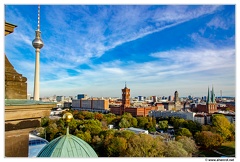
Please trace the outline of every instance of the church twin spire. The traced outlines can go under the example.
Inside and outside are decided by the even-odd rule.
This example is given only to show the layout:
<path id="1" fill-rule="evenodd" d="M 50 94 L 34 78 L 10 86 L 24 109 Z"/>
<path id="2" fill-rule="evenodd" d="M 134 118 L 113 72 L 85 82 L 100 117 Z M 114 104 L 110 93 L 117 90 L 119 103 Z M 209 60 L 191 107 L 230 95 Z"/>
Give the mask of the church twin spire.
<path id="1" fill-rule="evenodd" d="M 208 88 L 208 92 L 207 103 L 215 103 L 216 102 L 215 99 L 214 89 L 212 85 L 212 90 L 210 95 L 209 86 Z"/>

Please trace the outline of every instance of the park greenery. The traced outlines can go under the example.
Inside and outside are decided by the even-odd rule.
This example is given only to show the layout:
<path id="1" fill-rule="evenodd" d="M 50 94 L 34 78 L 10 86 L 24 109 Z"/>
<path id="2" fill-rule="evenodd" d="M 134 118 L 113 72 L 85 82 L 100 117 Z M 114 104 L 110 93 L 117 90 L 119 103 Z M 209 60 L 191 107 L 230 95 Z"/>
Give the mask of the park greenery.
<path id="1" fill-rule="evenodd" d="M 193 121 L 175 117 L 160 118 L 144 117 L 133 117 L 130 113 L 126 113 L 120 116 L 111 113 L 105 114 L 94 112 L 70 110 L 74 117 L 72 121 L 68 123 L 69 129 L 69 133 L 74 135 L 89 143 L 100 157 L 187 157 L 198 156 L 198 152 L 200 148 L 209 149 L 211 150 L 216 149 L 221 146 L 224 142 L 233 141 L 235 140 L 235 125 L 229 122 L 227 118 L 223 115 L 213 115 L 211 125 L 202 125 Z M 49 141 L 66 134 L 66 123 L 62 118 L 53 120 L 48 117 L 43 117 L 41 123 L 42 127 L 41 136 Z M 151 134 L 137 134 L 123 128 L 133 127 L 148 130 Z M 173 136 L 169 136 L 169 127 L 172 127 Z M 109 129 L 108 125 L 113 125 L 113 129 Z"/>

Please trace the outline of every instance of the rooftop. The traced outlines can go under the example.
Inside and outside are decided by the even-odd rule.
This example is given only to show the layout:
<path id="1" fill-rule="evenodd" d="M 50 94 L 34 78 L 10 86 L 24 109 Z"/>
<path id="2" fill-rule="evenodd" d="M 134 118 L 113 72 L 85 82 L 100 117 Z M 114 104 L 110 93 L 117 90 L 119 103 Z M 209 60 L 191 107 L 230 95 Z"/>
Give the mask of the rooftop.
<path id="1" fill-rule="evenodd" d="M 59 137 L 53 140 L 41 150 L 37 156 L 38 157 L 98 157 L 97 155 L 91 146 L 87 143 L 81 139 L 77 137 L 70 134 L 68 134 Z"/>
<path id="2" fill-rule="evenodd" d="M 49 104 L 53 104 L 53 102 L 49 102 L 37 101 L 33 100 L 21 99 L 5 99 L 5 106 L 10 106 L 25 105 L 42 105 Z"/>

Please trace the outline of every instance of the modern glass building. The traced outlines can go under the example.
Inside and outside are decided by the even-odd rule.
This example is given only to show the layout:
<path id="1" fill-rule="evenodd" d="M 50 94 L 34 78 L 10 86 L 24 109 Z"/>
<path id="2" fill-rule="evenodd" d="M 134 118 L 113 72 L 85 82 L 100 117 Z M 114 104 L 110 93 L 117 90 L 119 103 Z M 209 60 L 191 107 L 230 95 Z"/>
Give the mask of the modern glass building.
<path id="1" fill-rule="evenodd" d="M 29 134 L 29 146 L 28 157 L 36 157 L 43 147 L 49 143 L 48 141 L 42 138 L 32 134 Z"/>

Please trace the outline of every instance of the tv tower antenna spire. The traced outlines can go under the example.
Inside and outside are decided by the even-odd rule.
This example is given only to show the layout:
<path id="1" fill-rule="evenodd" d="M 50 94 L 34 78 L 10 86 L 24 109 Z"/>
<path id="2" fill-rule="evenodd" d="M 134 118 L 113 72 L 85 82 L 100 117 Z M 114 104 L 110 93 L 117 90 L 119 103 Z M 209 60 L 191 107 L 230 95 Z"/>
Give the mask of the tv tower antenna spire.
<path id="1" fill-rule="evenodd" d="M 35 49 L 36 56 L 35 63 L 35 69 L 34 86 L 34 100 L 39 101 L 39 78 L 40 64 L 39 66 L 40 62 L 40 50 L 43 46 L 44 45 L 42 39 L 41 41 L 40 21 L 40 5 L 38 5 L 38 21 L 37 30 L 35 32 L 35 38 L 32 42 L 32 44 Z"/>

